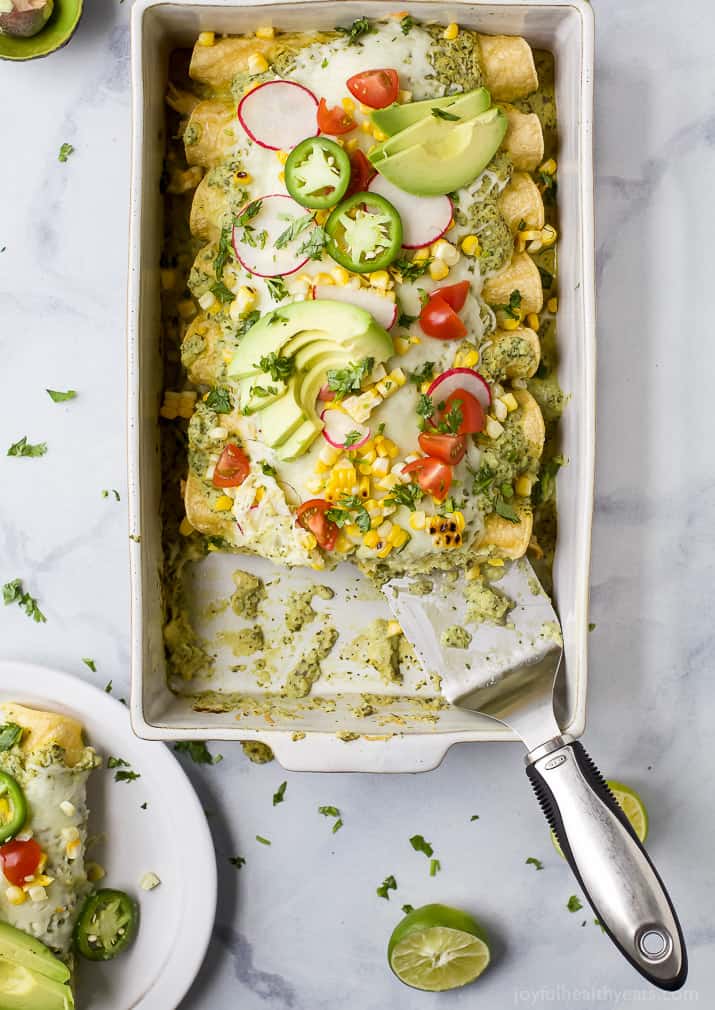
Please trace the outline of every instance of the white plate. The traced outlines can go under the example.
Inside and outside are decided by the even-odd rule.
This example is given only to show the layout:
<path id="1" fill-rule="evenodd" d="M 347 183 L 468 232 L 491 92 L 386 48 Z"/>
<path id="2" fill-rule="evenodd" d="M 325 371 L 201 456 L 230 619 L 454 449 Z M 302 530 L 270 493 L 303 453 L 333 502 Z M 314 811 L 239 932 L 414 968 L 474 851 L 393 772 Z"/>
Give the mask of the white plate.
<path id="1" fill-rule="evenodd" d="M 42 667 L 22 663 L 0 662 L 0 699 L 70 714 L 84 723 L 89 743 L 106 759 L 109 755 L 125 759 L 142 776 L 134 781 L 116 783 L 112 771 L 100 768 L 89 778 L 90 835 L 103 835 L 103 839 L 91 848 L 89 857 L 104 865 L 108 874 L 102 886 L 117 887 L 135 896 L 140 903 L 140 926 L 134 946 L 114 963 L 92 964 L 78 959 L 77 1010 L 171 1010 L 179 1004 L 200 969 L 212 931 L 216 904 L 216 866 L 214 850 L 205 815 L 191 784 L 171 752 L 162 744 L 139 740 L 132 732 L 127 707 L 83 680 Z M 144 893 L 138 883 L 147 871 L 155 871 L 163 883 L 155 889 Z"/>

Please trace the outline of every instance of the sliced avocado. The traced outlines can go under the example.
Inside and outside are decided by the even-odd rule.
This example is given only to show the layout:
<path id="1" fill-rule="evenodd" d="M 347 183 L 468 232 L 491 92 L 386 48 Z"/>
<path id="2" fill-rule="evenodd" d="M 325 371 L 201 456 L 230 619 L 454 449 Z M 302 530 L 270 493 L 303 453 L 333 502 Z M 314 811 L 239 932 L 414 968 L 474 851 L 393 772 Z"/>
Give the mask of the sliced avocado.
<path id="1" fill-rule="evenodd" d="M 228 369 L 229 376 L 239 378 L 259 374 L 260 368 L 256 364 L 262 356 L 274 352 L 289 356 L 314 340 L 328 339 L 358 358 L 370 356 L 381 362 L 393 354 L 392 338 L 365 310 L 344 302 L 319 299 L 288 304 L 262 316 L 244 336 Z"/>
<path id="2" fill-rule="evenodd" d="M 451 126 L 439 143 L 416 144 L 381 160 L 375 166 L 383 176 L 407 192 L 422 196 L 447 194 L 473 182 L 489 163 L 501 144 L 507 128 L 506 114 L 495 107 L 470 120 L 458 123 L 444 124 Z"/>
<path id="3" fill-rule="evenodd" d="M 443 123 L 455 122 L 447 118 L 443 119 L 433 113 L 433 108 L 462 119 L 470 119 L 488 110 L 491 104 L 491 97 L 487 88 L 479 88 L 460 95 L 454 95 L 439 99 L 421 101 L 392 106 L 382 110 L 374 110 L 371 115 L 377 127 L 389 135 L 390 139 L 378 146 L 386 153 L 391 153 L 417 142 L 421 142 L 421 138 L 403 143 L 398 147 L 393 146 L 410 130 L 414 129 L 418 124 Z M 389 124 L 392 128 L 382 125 L 383 118 L 387 118 Z"/>
<path id="4" fill-rule="evenodd" d="M 61 48 L 69 42 L 81 18 L 83 7 L 83 0 L 54 0 L 54 4 L 45 2 L 34 10 L 5 12 L 0 15 L 0 59 L 23 61 L 45 56 Z M 35 29 L 36 33 L 28 37 L 27 32 Z M 47 13 L 47 21 L 41 21 Z M 18 29 L 17 18 L 21 18 Z"/>
<path id="5" fill-rule="evenodd" d="M 268 372 L 259 374 L 242 379 L 239 384 L 239 402 L 243 413 L 248 415 L 264 409 L 283 395 L 287 389 L 283 381 L 274 381 Z M 264 393 L 256 392 L 256 390 L 266 391 Z"/>
<path id="6" fill-rule="evenodd" d="M 2 956 L 0 960 L 0 1007 L 4 1010 L 74 1010 L 74 1000 L 70 986 L 66 983 L 58 981 L 38 972 L 29 969 Z"/>
<path id="7" fill-rule="evenodd" d="M 288 384 L 285 394 L 260 412 L 260 422 L 263 441 L 272 448 L 279 446 L 287 440 L 306 419 L 305 415 L 296 395 L 295 383 L 291 380 Z"/>
<path id="8" fill-rule="evenodd" d="M 326 355 L 333 356 L 337 353 L 340 354 L 345 350 L 330 339 L 314 341 L 301 349 L 294 355 L 295 368 L 297 372 L 304 372 L 308 370 L 318 361 Z"/>
<path id="9" fill-rule="evenodd" d="M 5 922 L 0 921 L 0 960 L 14 963 L 59 982 L 67 982 L 70 978 L 70 972 L 66 965 L 56 957 L 48 947 L 37 939 Z"/>
<path id="10" fill-rule="evenodd" d="M 303 423 L 277 450 L 278 459 L 287 461 L 295 459 L 305 453 L 321 431 L 323 426 L 321 422 L 316 423 L 313 419 L 306 419 Z"/>

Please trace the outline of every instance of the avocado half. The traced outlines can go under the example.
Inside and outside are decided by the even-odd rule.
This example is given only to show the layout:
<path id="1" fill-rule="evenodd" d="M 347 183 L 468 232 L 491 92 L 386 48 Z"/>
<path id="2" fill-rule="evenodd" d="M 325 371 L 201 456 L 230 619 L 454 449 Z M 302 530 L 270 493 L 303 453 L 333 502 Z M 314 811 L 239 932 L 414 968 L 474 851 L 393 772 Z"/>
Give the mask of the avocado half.
<path id="1" fill-rule="evenodd" d="M 49 18 L 36 34 L 28 36 L 8 34 L 12 29 L 12 18 L 21 16 L 14 13 L 0 15 L 0 59 L 23 61 L 46 56 L 66 45 L 74 33 L 83 12 L 83 0 L 54 0 Z M 3 22 L 10 27 L 3 27 Z"/>

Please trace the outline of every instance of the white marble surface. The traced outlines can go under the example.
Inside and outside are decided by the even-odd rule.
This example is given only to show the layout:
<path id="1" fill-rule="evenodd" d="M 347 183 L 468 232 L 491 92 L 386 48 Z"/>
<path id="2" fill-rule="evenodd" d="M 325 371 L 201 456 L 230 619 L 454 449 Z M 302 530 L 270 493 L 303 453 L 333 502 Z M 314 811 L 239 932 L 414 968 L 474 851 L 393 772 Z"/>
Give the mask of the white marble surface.
<path id="1" fill-rule="evenodd" d="M 585 741 L 605 772 L 642 790 L 651 812 L 651 849 L 679 908 L 692 957 L 688 999 L 709 1005 L 715 981 L 713 765 L 707 747 L 715 711 L 711 661 L 715 491 L 712 382 L 715 354 L 709 323 L 713 269 L 715 136 L 712 4 L 705 0 L 674 4 L 659 0 L 597 0 L 597 185 L 599 348 L 599 450 L 593 572 L 589 729 Z M 285 775 L 277 765 L 251 766 L 236 746 L 222 745 L 224 761 L 211 769 L 188 768 L 212 817 L 222 886 L 215 935 L 202 973 L 182 1007 L 186 1010 L 319 1010 L 341 1006 L 414 1008 L 562 1004 L 612 1008 L 629 999 L 664 1001 L 619 959 L 586 912 L 569 915 L 565 902 L 577 889 L 551 846 L 513 745 L 465 746 L 452 750 L 439 770 L 417 777 Z M 25 65 L 0 64 L 3 121 L 0 181 L 0 448 L 23 436 L 50 444 L 43 460 L 0 459 L 0 582 L 21 576 L 48 616 L 46 625 L 33 624 L 17 607 L 0 610 L 0 657 L 45 663 L 126 692 L 128 680 L 128 601 L 124 410 L 124 338 L 129 142 L 128 1 L 93 0 L 71 46 L 50 58 Z M 403 904 L 434 900 L 466 906 L 482 917 L 494 937 L 495 963 L 475 988 L 447 996 L 418 995 L 393 980 L 385 963 L 386 940 Z M 432 841 L 444 867 L 434 880 L 406 839 L 418 831 Z M 346 826 L 334 837 L 316 805 L 339 805 Z M 391 872 L 400 885 L 389 903 L 376 897 L 374 888 Z M 44 387 L 78 389 L 76 402 L 54 406 Z M 287 777 L 286 803 L 273 809 L 271 793 Z M 65 140 L 77 148 L 67 164 L 57 163 L 57 150 Z M 237 852 L 248 860 L 239 874 L 226 860 Z M 101 499 L 102 488 L 118 488 L 123 500 Z M 530 854 L 544 859 L 543 873 L 524 863 Z M 96 676 L 81 663 L 83 655 L 97 660 Z M 256 832 L 272 838 L 270 849 L 254 842 Z"/>

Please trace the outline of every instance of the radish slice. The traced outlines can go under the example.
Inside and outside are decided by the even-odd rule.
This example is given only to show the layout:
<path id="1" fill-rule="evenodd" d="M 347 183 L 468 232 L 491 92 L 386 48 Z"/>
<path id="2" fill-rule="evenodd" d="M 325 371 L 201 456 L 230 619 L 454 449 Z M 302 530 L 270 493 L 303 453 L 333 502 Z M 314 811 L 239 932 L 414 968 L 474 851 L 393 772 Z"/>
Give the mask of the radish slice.
<path id="1" fill-rule="evenodd" d="M 434 400 L 438 395 L 440 403 L 446 401 L 456 390 L 461 389 L 478 399 L 485 412 L 489 409 L 491 402 L 491 393 L 488 383 L 479 373 L 472 369 L 466 368 L 453 368 L 439 375 L 431 384 L 426 394 Z"/>
<path id="2" fill-rule="evenodd" d="M 313 286 L 313 298 L 345 302 L 368 311 L 379 325 L 386 329 L 391 328 L 396 321 L 398 314 L 397 303 L 374 290 L 363 288 L 352 288 L 348 286 L 338 286 L 318 284 Z"/>
<path id="3" fill-rule="evenodd" d="M 348 448 L 352 451 L 358 449 L 370 439 L 370 429 L 364 425 L 356 423 L 349 415 L 340 410 L 327 408 L 320 415 L 324 425 L 322 433 L 326 441 L 332 446 L 339 449 Z M 353 436 L 358 433 L 360 437 L 354 442 L 351 437 L 349 446 L 345 444 L 349 434 Z"/>
<path id="4" fill-rule="evenodd" d="M 292 81 L 276 80 L 261 84 L 243 97 L 238 107 L 237 114 L 242 127 L 251 139 L 260 146 L 273 150 L 290 150 L 301 141 L 318 134 L 317 117 L 318 100 L 314 94 L 302 85 Z"/>
<path id="5" fill-rule="evenodd" d="M 250 203 L 260 202 L 260 209 L 245 225 L 235 224 L 232 233 L 233 248 L 243 267 L 251 273 L 263 277 L 285 276 L 299 270 L 310 257 L 298 252 L 309 234 L 309 229 L 305 230 L 292 242 L 280 249 L 276 248 L 276 240 L 286 229 L 292 219 L 302 217 L 309 212 L 286 194 L 268 194 Z"/>
<path id="6" fill-rule="evenodd" d="M 448 196 L 432 196 L 422 197 L 407 193 L 379 174 L 372 179 L 368 186 L 368 191 L 376 193 L 389 201 L 399 213 L 403 227 L 403 248 L 419 248 L 430 245 L 445 234 L 451 223 L 453 211 L 452 203 Z"/>

